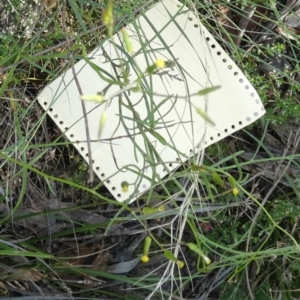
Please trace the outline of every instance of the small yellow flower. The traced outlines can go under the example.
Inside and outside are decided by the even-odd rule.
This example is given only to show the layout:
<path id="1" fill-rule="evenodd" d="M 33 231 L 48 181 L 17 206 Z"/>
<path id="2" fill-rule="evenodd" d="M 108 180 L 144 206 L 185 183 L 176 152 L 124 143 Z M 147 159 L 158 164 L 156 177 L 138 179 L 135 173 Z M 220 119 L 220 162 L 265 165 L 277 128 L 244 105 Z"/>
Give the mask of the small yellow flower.
<path id="1" fill-rule="evenodd" d="M 166 206 L 162 205 L 158 207 L 158 211 L 161 212 L 165 211 L 165 207 Z"/>
<path id="2" fill-rule="evenodd" d="M 180 270 L 181 269 L 185 266 L 183 265 L 185 265 L 183 261 L 177 260 L 176 262 Z"/>
<path id="3" fill-rule="evenodd" d="M 149 262 L 149 256 L 148 255 L 144 255 L 141 257 L 141 261 L 145 263 Z"/>
<path id="4" fill-rule="evenodd" d="M 155 63 L 155 66 L 160 69 L 160 68 L 164 68 L 165 66 L 165 61 L 161 59 L 157 59 Z"/>
<path id="5" fill-rule="evenodd" d="M 209 265 L 211 264 L 211 260 L 206 256 L 203 257 L 203 258 L 206 264 Z"/>
<path id="6" fill-rule="evenodd" d="M 237 188 L 233 188 L 232 191 L 232 192 L 234 195 L 238 195 L 239 193 L 238 189 Z"/>

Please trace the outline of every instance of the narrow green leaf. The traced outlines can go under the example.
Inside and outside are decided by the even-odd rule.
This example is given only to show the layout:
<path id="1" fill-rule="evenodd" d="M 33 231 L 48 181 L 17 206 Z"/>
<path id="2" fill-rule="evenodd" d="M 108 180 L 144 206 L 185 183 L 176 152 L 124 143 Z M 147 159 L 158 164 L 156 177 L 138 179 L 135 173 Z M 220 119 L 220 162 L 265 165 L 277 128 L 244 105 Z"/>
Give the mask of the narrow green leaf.
<path id="1" fill-rule="evenodd" d="M 150 130 L 150 132 L 161 144 L 166 145 L 167 145 L 167 142 L 162 135 L 161 135 L 157 132 L 153 130 Z"/>
<path id="2" fill-rule="evenodd" d="M 131 41 L 129 37 L 126 29 L 124 28 L 122 28 L 121 31 L 123 38 L 125 46 L 125 48 L 129 54 L 132 54 L 133 52 L 133 47 Z"/>
<path id="3" fill-rule="evenodd" d="M 215 86 L 213 87 L 205 88 L 201 90 L 197 93 L 197 95 L 202 96 L 206 95 L 217 90 L 221 88 L 221 86 Z"/>
<path id="4" fill-rule="evenodd" d="M 0 250 L 0 255 L 11 256 L 22 256 L 35 257 L 42 258 L 51 259 L 54 257 L 51 255 L 43 253 L 29 252 L 25 251 L 11 250 Z"/>
<path id="5" fill-rule="evenodd" d="M 200 108 L 196 107 L 196 110 L 199 115 L 206 121 L 210 124 L 214 126 L 216 125 L 214 121 L 207 115 L 207 113 Z"/>

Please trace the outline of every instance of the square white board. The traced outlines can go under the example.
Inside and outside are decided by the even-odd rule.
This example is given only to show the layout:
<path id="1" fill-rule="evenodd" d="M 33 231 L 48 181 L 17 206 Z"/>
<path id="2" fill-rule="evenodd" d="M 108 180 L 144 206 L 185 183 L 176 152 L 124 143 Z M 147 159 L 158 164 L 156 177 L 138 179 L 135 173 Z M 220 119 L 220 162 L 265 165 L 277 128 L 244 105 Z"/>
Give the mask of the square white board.
<path id="1" fill-rule="evenodd" d="M 94 171 L 118 201 L 132 200 L 155 184 L 189 158 L 193 153 L 214 143 L 250 124 L 262 116 L 265 111 L 258 94 L 237 66 L 224 51 L 195 15 L 179 2 L 175 0 L 165 0 L 156 4 L 130 24 L 126 28 L 134 49 L 134 54 L 130 55 L 124 51 L 124 43 L 120 32 L 113 36 L 118 49 L 117 53 L 111 41 L 105 41 L 101 47 L 97 48 L 84 59 L 75 64 L 75 71 L 84 95 L 93 95 L 104 90 L 109 84 L 100 77 L 115 79 L 122 74 L 120 65 L 125 67 L 130 83 L 136 82 L 139 71 L 134 64 L 143 72 L 159 58 L 167 62 L 167 67 L 156 71 L 151 75 L 145 76 L 142 81 L 142 90 L 119 92 L 123 87 L 112 85 L 107 90 L 104 102 L 97 105 L 91 102 L 85 102 L 89 126 Z M 38 98 L 39 102 L 88 163 L 87 140 L 80 97 L 71 68 L 44 88 Z M 214 121 L 215 127 L 207 122 L 197 113 L 196 108 L 201 108 Z M 213 86 L 221 86 L 218 90 L 203 96 L 194 95 L 199 91 Z M 105 110 L 107 114 L 107 120 L 99 140 L 99 127 L 101 115 Z M 123 182 L 128 183 L 128 191 L 122 188 Z M 110 95 L 119 94 L 111 99 Z"/>

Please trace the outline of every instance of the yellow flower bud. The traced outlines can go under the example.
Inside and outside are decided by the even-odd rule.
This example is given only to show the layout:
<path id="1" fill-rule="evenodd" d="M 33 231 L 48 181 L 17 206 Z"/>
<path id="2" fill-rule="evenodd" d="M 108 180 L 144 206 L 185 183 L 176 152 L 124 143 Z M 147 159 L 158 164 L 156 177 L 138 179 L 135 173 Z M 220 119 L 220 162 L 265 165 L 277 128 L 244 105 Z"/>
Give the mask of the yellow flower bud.
<path id="1" fill-rule="evenodd" d="M 144 255 L 141 257 L 141 261 L 145 263 L 149 262 L 149 260 L 150 260 L 148 255 Z"/>
<path id="2" fill-rule="evenodd" d="M 177 260 L 177 262 L 176 262 L 180 270 L 181 269 L 185 266 L 185 265 L 183 261 Z"/>
<path id="3" fill-rule="evenodd" d="M 165 211 L 165 207 L 166 206 L 162 205 L 158 207 L 158 212 L 162 212 Z"/>
<path id="4" fill-rule="evenodd" d="M 157 59 L 155 63 L 155 66 L 158 68 L 164 68 L 165 66 L 165 61 L 161 59 Z"/>
<path id="5" fill-rule="evenodd" d="M 238 189 L 237 188 L 233 188 L 232 191 L 232 192 L 234 195 L 238 195 L 239 193 Z"/>
<path id="6" fill-rule="evenodd" d="M 209 265 L 211 264 L 211 260 L 206 256 L 203 257 L 203 258 L 206 264 Z"/>

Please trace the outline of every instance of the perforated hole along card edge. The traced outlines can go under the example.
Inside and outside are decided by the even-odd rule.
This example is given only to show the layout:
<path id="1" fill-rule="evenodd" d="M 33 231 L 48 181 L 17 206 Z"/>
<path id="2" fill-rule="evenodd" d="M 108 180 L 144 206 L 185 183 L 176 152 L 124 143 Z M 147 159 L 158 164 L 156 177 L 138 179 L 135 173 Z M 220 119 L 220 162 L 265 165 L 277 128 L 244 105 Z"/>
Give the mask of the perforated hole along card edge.
<path id="1" fill-rule="evenodd" d="M 118 122 L 132 122 L 131 112 L 124 113 L 127 119 L 120 117 L 120 99 L 113 98 L 106 109 L 103 105 L 96 106 L 92 103 L 86 103 L 91 139 L 93 170 L 118 201 L 133 199 L 150 188 L 154 184 L 185 161 L 193 152 L 206 147 L 233 133 L 260 118 L 265 112 L 258 95 L 253 87 L 235 64 L 193 14 L 175 0 L 166 0 L 156 4 L 136 20 L 144 32 L 145 42 L 153 37 L 149 47 L 162 49 L 166 42 L 172 49 L 180 67 L 176 71 L 176 66 L 161 70 L 165 75 L 156 74 L 151 78 L 158 88 L 171 97 L 169 102 L 157 96 L 151 100 L 157 104 L 163 102 L 159 109 L 151 110 L 157 122 L 154 132 L 145 132 L 145 125 L 142 130 L 144 135 L 138 133 L 130 134 L 128 130 L 115 128 Z M 71 70 L 68 71 L 48 85 L 39 96 L 38 100 L 58 126 L 66 135 L 88 163 L 88 158 L 86 138 L 80 99 Z M 95 94 L 107 86 L 83 58 L 74 66 L 84 94 Z M 202 102 L 191 97 L 187 103 L 176 98 L 176 95 L 185 94 L 180 90 L 184 76 L 189 87 L 194 88 L 191 93 L 197 92 L 202 88 L 220 85 L 221 89 L 205 96 L 206 100 Z M 111 73 L 112 68 L 105 59 L 103 49 L 113 58 L 116 58 L 109 41 L 101 48 L 97 48 L 88 56 L 92 62 Z M 161 158 L 163 163 L 155 157 L 152 164 L 142 159 L 147 147 L 153 147 Z M 207 111 L 208 115 L 216 121 L 216 126 L 209 125 L 197 114 L 195 108 L 198 106 Z M 97 136 L 100 118 L 105 110 L 108 115 L 108 121 L 105 127 L 100 141 Z M 163 58 L 167 61 L 172 61 L 172 57 L 165 50 L 160 50 L 148 55 L 154 62 L 156 58 Z M 133 25 L 127 28 L 135 48 L 139 47 Z M 164 41 L 155 38 L 155 33 L 147 20 L 155 19 L 155 30 L 160 31 Z M 139 115 L 145 118 L 145 111 L 138 98 L 134 104 Z M 132 145 L 143 145 L 145 138 L 150 141 L 141 151 L 136 153 Z M 148 67 L 141 55 L 135 58 L 143 68 Z M 114 37 L 121 45 L 122 39 L 118 32 Z M 193 44 L 188 43 L 184 35 L 190 35 Z M 208 72 L 210 84 L 198 78 L 207 77 Z M 184 28 L 184 33 L 178 30 L 178 24 Z M 162 29 L 167 22 L 169 24 L 165 32 Z M 123 187 L 124 182 L 129 184 L 125 191 Z M 174 108 L 175 114 L 170 113 L 170 107 Z M 167 147 L 162 141 L 159 135 L 167 142 Z M 206 72 L 201 73 L 201 65 Z M 223 113 L 227 119 L 222 121 Z M 137 94 L 131 93 L 133 99 Z M 189 75 L 192 80 L 186 79 Z M 221 103 L 219 108 L 217 100 Z M 189 60 L 193 56 L 193 61 Z"/>

